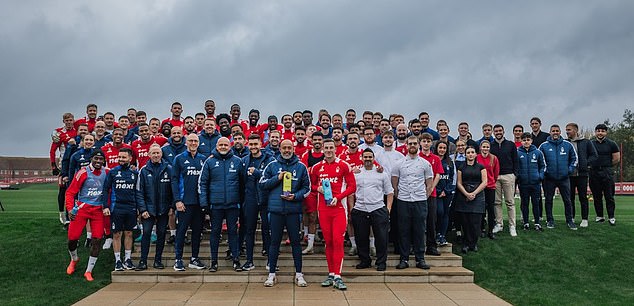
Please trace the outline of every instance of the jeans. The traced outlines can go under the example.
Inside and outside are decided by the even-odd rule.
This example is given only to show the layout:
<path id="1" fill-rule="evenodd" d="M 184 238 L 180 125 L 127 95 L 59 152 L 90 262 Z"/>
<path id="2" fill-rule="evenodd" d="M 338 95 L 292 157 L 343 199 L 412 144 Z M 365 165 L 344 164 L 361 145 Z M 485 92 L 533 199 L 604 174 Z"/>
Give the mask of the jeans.
<path id="1" fill-rule="evenodd" d="M 436 228 L 438 233 L 445 236 L 448 229 L 449 221 L 449 214 L 450 206 L 454 196 L 453 194 L 449 194 L 444 197 L 440 197 L 436 198 L 437 206 L 437 224 Z"/>

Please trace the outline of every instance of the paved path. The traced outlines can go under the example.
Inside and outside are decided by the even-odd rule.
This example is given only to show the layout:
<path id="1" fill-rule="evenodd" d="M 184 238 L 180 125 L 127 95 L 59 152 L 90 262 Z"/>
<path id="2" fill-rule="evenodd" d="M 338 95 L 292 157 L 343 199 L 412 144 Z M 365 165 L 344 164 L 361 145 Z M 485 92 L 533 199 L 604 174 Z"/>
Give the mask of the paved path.
<path id="1" fill-rule="evenodd" d="M 289 305 L 342 306 L 347 305 L 378 306 L 401 305 L 488 305 L 511 305 L 493 294 L 472 283 L 457 283 L 453 284 L 439 283 L 432 284 L 426 283 L 348 283 L 348 290 L 343 292 L 329 288 L 323 288 L 318 284 L 310 284 L 305 288 L 299 288 L 290 283 L 281 283 L 272 288 L 265 288 L 262 284 L 226 283 L 113 283 L 80 301 L 76 305 L 230 305 L 284 306 Z"/>

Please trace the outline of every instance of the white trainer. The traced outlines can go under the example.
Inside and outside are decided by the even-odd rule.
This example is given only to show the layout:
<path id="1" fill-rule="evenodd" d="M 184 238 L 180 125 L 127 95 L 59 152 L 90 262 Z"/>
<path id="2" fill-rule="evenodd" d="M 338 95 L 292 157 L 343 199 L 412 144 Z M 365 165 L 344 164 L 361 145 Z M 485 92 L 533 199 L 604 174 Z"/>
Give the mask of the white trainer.
<path id="1" fill-rule="evenodd" d="M 112 245 L 113 241 L 113 239 L 111 238 L 107 238 L 104 243 L 102 249 L 107 250 L 105 249 L 110 249 Z"/>
<path id="2" fill-rule="evenodd" d="M 376 257 L 376 247 L 370 247 L 370 255 L 374 257 Z"/>
<path id="3" fill-rule="evenodd" d="M 307 287 L 308 285 L 303 276 L 303 274 L 299 273 L 301 274 L 296 274 L 295 281 L 296 285 L 299 287 Z"/>
<path id="4" fill-rule="evenodd" d="M 492 232 L 495 234 L 501 232 L 503 230 L 503 226 L 499 224 L 496 224 L 493 229 Z"/>
<path id="5" fill-rule="evenodd" d="M 509 230 L 511 237 L 516 237 L 517 235 L 516 229 L 515 226 L 511 226 L 510 225 Z"/>
<path id="6" fill-rule="evenodd" d="M 580 224 L 580 227 L 584 227 L 582 228 L 588 227 L 588 220 L 583 219 Z"/>
<path id="7" fill-rule="evenodd" d="M 266 281 L 264 282 L 264 286 L 267 287 L 273 287 L 277 281 L 275 275 L 269 275 Z"/>
<path id="8" fill-rule="evenodd" d="M 310 245 L 306 247 L 302 252 L 303 255 L 313 254 L 314 253 L 313 246 L 310 246 Z"/>

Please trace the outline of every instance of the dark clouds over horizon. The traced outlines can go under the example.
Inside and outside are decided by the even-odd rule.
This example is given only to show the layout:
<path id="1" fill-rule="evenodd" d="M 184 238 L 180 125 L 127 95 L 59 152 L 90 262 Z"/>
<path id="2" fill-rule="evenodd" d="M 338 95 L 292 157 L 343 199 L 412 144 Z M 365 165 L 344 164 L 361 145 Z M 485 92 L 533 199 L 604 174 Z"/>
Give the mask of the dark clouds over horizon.
<path id="1" fill-rule="evenodd" d="M 243 118 L 251 107 L 260 109 L 263 117 L 305 109 L 343 112 L 348 108 L 405 114 L 409 118 L 424 110 L 429 112 L 433 123 L 440 118 L 446 119 L 454 132 L 458 123 L 465 120 L 471 123 L 473 135 L 479 135 L 479 126 L 484 122 L 501 123 L 507 126 L 507 137 L 512 124 L 523 123 L 527 129 L 530 116 L 540 116 L 545 125 L 575 121 L 587 129 L 604 120 L 620 121 L 625 108 L 631 108 L 634 92 L 634 1 L 600 1 L 312 1 L 115 1 L 101 2 L 67 1 L 60 2 L 14 1 L 0 3 L 0 98 L 3 108 L 0 119 L 8 128 L 2 130 L 0 155 L 19 156 L 47 156 L 51 130 L 61 125 L 61 114 L 68 111 L 83 117 L 86 103 L 98 103 L 100 113 L 112 111 L 119 115 L 129 107 L 146 110 L 150 116 L 167 117 L 170 103 L 181 100 L 187 115 L 202 111 L 203 101 L 210 97 L 217 102 L 218 112 L 225 112 L 233 102 L 242 105 Z"/>

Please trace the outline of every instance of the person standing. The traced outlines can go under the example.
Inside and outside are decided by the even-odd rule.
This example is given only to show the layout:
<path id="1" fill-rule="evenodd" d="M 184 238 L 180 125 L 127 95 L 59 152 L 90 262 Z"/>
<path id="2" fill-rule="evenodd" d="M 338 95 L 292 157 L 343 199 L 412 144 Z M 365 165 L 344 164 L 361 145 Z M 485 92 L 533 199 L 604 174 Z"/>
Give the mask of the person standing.
<path id="1" fill-rule="evenodd" d="M 499 162 L 499 175 L 496 181 L 495 209 L 496 219 L 496 226 L 493 231 L 494 234 L 503 230 L 503 213 L 502 202 L 504 202 L 507 209 L 509 228 L 509 232 L 512 237 L 517 236 L 516 226 L 515 195 L 515 178 L 518 167 L 517 148 L 514 142 L 504 138 L 504 126 L 497 124 L 493 127 L 494 139 L 491 143 L 491 154 L 495 155 Z"/>
<path id="2" fill-rule="evenodd" d="M 572 216 L 574 219 L 576 214 L 575 203 L 575 194 L 578 193 L 581 210 L 581 216 L 582 220 L 579 227 L 588 227 L 589 206 L 587 194 L 588 184 L 589 167 L 598 157 L 595 147 L 590 140 L 584 138 L 584 136 L 578 132 L 578 125 L 575 123 L 568 123 L 566 126 L 566 133 L 569 141 L 573 146 L 577 153 L 578 161 L 578 166 L 570 176 L 570 180 L 571 192 L 570 191 L 572 210 Z"/>
<path id="3" fill-rule="evenodd" d="M 490 153 L 491 145 L 488 141 L 485 140 L 480 143 L 480 152 L 477 156 L 476 161 L 484 167 L 487 172 L 487 184 L 484 190 L 485 207 L 487 218 L 486 222 L 488 226 L 488 231 L 486 231 L 487 236 L 491 239 L 496 239 L 495 233 L 493 231 L 495 226 L 497 226 L 496 219 L 496 210 L 495 206 L 496 194 L 496 183 L 499 176 L 500 168 L 498 157 Z M 485 219 L 483 214 L 481 230 L 483 234 L 485 233 Z"/>
<path id="4" fill-rule="evenodd" d="M 536 231 L 542 231 L 540 212 L 541 190 L 541 183 L 544 178 L 545 163 L 543 153 L 532 144 L 532 138 L 530 133 L 526 132 L 521 137 L 522 145 L 518 150 L 519 169 L 518 172 L 518 182 L 520 193 L 523 222 L 523 226 L 524 230 L 528 230 L 530 226 L 528 222 L 529 209 L 528 204 L 532 202 L 532 210 L 534 218 L 534 227 Z"/>
<path id="5" fill-rule="evenodd" d="M 108 171 L 103 166 L 106 158 L 101 150 L 96 150 L 91 152 L 89 165 L 79 170 L 73 178 L 69 186 L 66 191 L 65 204 L 71 221 L 69 225 L 68 234 L 68 249 L 71 259 L 66 271 L 68 275 L 73 274 L 79 261 L 77 251 L 78 241 L 85 226 L 89 220 L 94 228 L 93 234 L 90 247 L 90 255 L 87 267 L 83 277 L 88 281 L 93 281 L 92 271 L 99 255 L 101 238 L 103 234 L 103 217 L 106 212 L 102 205 L 103 201 L 103 187 Z"/>
<path id="6" fill-rule="evenodd" d="M 332 286 L 336 289 L 343 290 L 348 289 L 341 277 L 341 271 L 343 266 L 344 252 L 344 237 L 346 230 L 346 226 L 348 222 L 346 204 L 341 201 L 356 191 L 356 183 L 354 175 L 346 162 L 335 157 L 335 145 L 332 139 L 323 140 L 324 160 L 314 165 L 310 171 L 310 179 L 319 183 L 311 185 L 311 189 L 317 192 L 319 223 L 324 236 L 326 257 L 328 265 L 329 274 L 326 280 L 321 283 L 322 288 Z M 331 197 L 326 201 L 326 196 Z"/>
<path id="7" fill-rule="evenodd" d="M 444 170 L 441 159 L 438 156 L 431 152 L 431 148 L 433 141 L 433 136 L 430 134 L 425 132 L 420 135 L 420 150 L 419 155 L 430 163 L 434 177 L 432 181 L 431 188 L 432 192 L 427 195 L 427 200 L 428 210 L 426 226 L 426 249 L 425 254 L 427 255 L 440 256 L 441 255 L 437 248 L 436 235 L 437 208 L 436 199 L 437 195 L 436 191 L 436 187 L 440 179 L 440 176 L 444 174 Z"/>
<path id="8" fill-rule="evenodd" d="M 156 269 L 163 269 L 162 256 L 165 243 L 166 229 L 169 218 L 169 212 L 174 203 L 171 185 L 172 167 L 170 163 L 162 159 L 162 152 L 161 148 L 158 144 L 154 144 L 150 147 L 149 154 L 150 160 L 139 172 L 139 177 L 137 181 L 136 189 L 137 209 L 141 217 L 141 221 L 143 226 L 143 231 L 141 243 L 141 257 L 136 269 L 138 271 L 147 269 L 147 259 L 150 247 L 152 228 L 156 224 L 156 235 L 157 235 L 153 267 Z"/>
<path id="9" fill-rule="evenodd" d="M 436 142 L 434 149 L 441 161 L 444 172 L 444 174 L 440 175 L 440 180 L 436 186 L 437 200 L 437 229 L 436 240 L 438 245 L 444 246 L 448 244 L 446 240 L 446 234 L 449 223 L 449 212 L 450 206 L 454 197 L 456 185 L 456 169 L 455 164 L 450 157 L 449 147 L 451 143 L 441 139 Z"/>
<path id="10" fill-rule="evenodd" d="M 200 205 L 204 211 L 211 209 L 211 232 L 210 236 L 211 258 L 210 272 L 216 272 L 218 268 L 218 250 L 223 220 L 226 220 L 228 240 L 233 262 L 233 269 L 237 272 L 243 271 L 239 261 L 239 244 L 237 224 L 240 213 L 240 205 L 243 201 L 244 175 L 242 160 L 231 152 L 229 138 L 221 137 L 216 144 L 216 148 L 205 162 L 201 172 L 199 183 Z"/>
<path id="11" fill-rule="evenodd" d="M 318 196 L 317 189 L 321 182 L 311 180 L 312 187 L 311 188 L 311 192 L 305 197 L 303 205 L 303 213 L 304 235 L 308 238 L 307 247 L 302 252 L 302 254 L 313 254 L 314 250 L 313 249 L 315 239 L 317 220 L 317 216 Z M 309 174 L 313 166 L 324 159 L 323 144 L 323 136 L 320 132 L 316 132 L 311 135 L 312 145 L 312 149 L 310 149 L 303 154 L 300 161 L 309 169 Z"/>
<path id="12" fill-rule="evenodd" d="M 466 149 L 466 162 L 463 167 L 458 169 L 457 178 L 457 190 L 459 191 L 456 196 L 455 208 L 461 220 L 462 228 L 464 232 L 463 239 L 462 253 L 465 254 L 469 251 L 477 252 L 478 248 L 477 244 L 481 225 L 481 219 L 485 209 L 485 202 L 483 190 L 487 187 L 487 172 L 485 168 L 476 161 L 476 153 L 475 148 L 470 147 Z"/>
<path id="13" fill-rule="evenodd" d="M 265 168 L 259 181 L 259 185 L 266 197 L 269 207 L 269 213 L 271 232 L 271 242 L 269 248 L 269 274 L 263 286 L 273 287 L 277 280 L 275 274 L 282 236 L 285 228 L 290 239 L 295 268 L 295 284 L 300 287 L 306 287 L 307 283 L 304 279 L 302 271 L 302 255 L 300 231 L 303 199 L 309 194 L 311 186 L 306 166 L 300 162 L 298 157 L 294 154 L 292 141 L 287 139 L 280 143 L 280 154 L 270 163 Z"/>
<path id="14" fill-rule="evenodd" d="M 547 133 L 541 130 L 542 120 L 538 117 L 534 117 L 530 119 L 531 135 L 531 136 L 533 140 L 533 145 L 534 145 L 539 148 L 539 147 L 542 143 L 546 142 L 548 137 L 551 136 Z"/>
<path id="15" fill-rule="evenodd" d="M 133 239 L 132 232 L 137 222 L 136 186 L 138 175 L 138 171 L 132 169 L 130 164 L 133 158 L 133 153 L 132 149 L 126 148 L 119 149 L 119 155 L 118 159 L 119 165 L 111 169 L 106 178 L 104 185 L 104 215 L 109 215 L 112 223 L 113 243 L 113 248 L 115 260 L 115 266 L 114 271 L 132 270 L 136 268 L 132 262 L 131 258 Z M 124 236 L 124 242 L 125 258 L 123 262 L 120 257 L 122 233 Z"/>
<path id="16" fill-rule="evenodd" d="M 201 211 L 201 206 L 199 200 L 198 182 L 203 165 L 205 161 L 205 157 L 197 151 L 199 144 L 199 137 L 195 134 L 188 134 L 186 138 L 187 151 L 176 156 L 172 165 L 173 169 L 171 181 L 176 211 L 177 224 L 175 246 L 175 258 L 174 271 L 185 271 L 185 267 L 182 259 L 187 229 L 191 228 L 191 235 L 192 255 L 188 267 L 200 270 L 206 267 L 204 263 L 199 260 L 199 254 L 201 234 L 204 216 Z"/>
<path id="17" fill-rule="evenodd" d="M 390 176 L 385 172 L 380 173 L 375 169 L 374 158 L 374 153 L 371 148 L 366 148 L 362 153 L 363 165 L 355 175 L 355 179 L 357 183 L 356 198 L 355 204 L 351 214 L 351 219 L 357 239 L 357 245 L 358 255 L 361 262 L 355 266 L 358 269 L 363 269 L 371 267 L 370 247 L 370 229 L 374 235 L 377 258 L 375 263 L 377 271 L 385 271 L 387 259 L 387 251 L 389 224 L 389 212 L 392 208 L 393 196 L 394 191 L 391 182 Z"/>
<path id="18" fill-rule="evenodd" d="M 397 199 L 396 204 L 398 211 L 398 222 L 400 254 L 400 261 L 396 268 L 403 269 L 410 267 L 408 263 L 412 240 L 414 247 L 414 252 L 417 268 L 426 269 L 431 268 L 426 263 L 424 259 L 425 243 L 425 234 L 427 214 L 427 198 L 432 192 L 432 187 L 434 174 L 430 163 L 418 155 L 419 147 L 419 139 L 415 136 L 409 136 L 406 142 L 408 153 L 403 160 L 392 169 L 392 184 L 395 190 L 394 193 Z"/>
<path id="19" fill-rule="evenodd" d="M 539 149 L 544 155 L 546 165 L 545 174 L 543 185 L 545 196 L 545 204 L 547 219 L 547 228 L 553 229 L 555 225 L 552 209 L 553 209 L 553 199 L 555 192 L 555 188 L 558 188 L 564 203 L 565 215 L 566 223 L 571 230 L 576 230 L 577 228 L 572 216 L 572 212 L 570 192 L 570 184 L 569 175 L 574 172 L 577 165 L 577 156 L 572 144 L 561 137 L 561 131 L 559 125 L 552 125 L 550 129 L 550 135 L 545 142 L 540 145 Z"/>
<path id="20" fill-rule="evenodd" d="M 615 220 L 615 199 L 614 201 L 615 186 L 613 166 L 617 166 L 620 161 L 620 153 L 618 145 L 613 141 L 607 137 L 608 129 L 606 124 L 600 124 L 595 127 L 595 138 L 592 142 L 598 154 L 597 160 L 593 163 L 591 163 L 591 167 L 589 179 L 590 187 L 594 200 L 594 204 L 596 215 L 596 222 L 605 222 L 603 210 L 603 198 L 605 198 L 607 212 L 610 225 L 616 225 Z"/>

